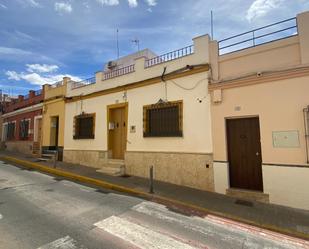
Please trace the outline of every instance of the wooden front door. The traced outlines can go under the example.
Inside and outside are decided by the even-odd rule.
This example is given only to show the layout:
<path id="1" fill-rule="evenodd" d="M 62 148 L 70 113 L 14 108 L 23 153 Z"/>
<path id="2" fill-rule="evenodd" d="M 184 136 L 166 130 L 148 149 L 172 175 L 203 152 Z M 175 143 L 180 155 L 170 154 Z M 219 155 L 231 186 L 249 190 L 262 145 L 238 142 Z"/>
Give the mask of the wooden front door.
<path id="1" fill-rule="evenodd" d="M 59 116 L 53 116 L 55 117 L 51 117 L 50 122 L 50 144 L 49 149 L 56 150 L 56 149 L 58 146 L 59 127 Z"/>
<path id="2" fill-rule="evenodd" d="M 251 118 L 229 119 L 226 121 L 227 125 L 228 158 L 229 164 L 230 187 L 235 188 L 245 189 L 259 191 L 263 191 L 262 170 L 262 160 L 260 138 L 259 117 Z"/>
<path id="3" fill-rule="evenodd" d="M 126 109 L 125 107 L 121 107 L 119 108 L 115 108 L 109 109 L 109 128 L 108 126 L 109 132 L 109 149 L 111 153 L 113 159 L 124 159 L 124 154 L 126 149 L 127 133 Z"/>

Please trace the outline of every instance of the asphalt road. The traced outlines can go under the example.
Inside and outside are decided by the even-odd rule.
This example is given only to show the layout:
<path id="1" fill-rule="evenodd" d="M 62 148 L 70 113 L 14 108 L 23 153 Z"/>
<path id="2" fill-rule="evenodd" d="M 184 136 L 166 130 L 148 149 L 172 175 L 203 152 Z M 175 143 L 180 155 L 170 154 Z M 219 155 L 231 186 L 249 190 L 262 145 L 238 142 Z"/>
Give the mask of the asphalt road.
<path id="1" fill-rule="evenodd" d="M 132 197 L 88 187 L 33 171 L 24 170 L 14 166 L 0 162 L 0 249 L 7 249 L 100 249 L 104 248 L 109 249 L 147 248 L 166 249 L 175 248 L 180 249 L 203 248 L 233 249 L 244 248 L 278 248 L 282 249 L 309 248 L 309 244 L 304 244 L 302 240 L 292 239 L 285 236 L 264 231 L 227 220 L 221 219 L 214 216 L 200 217 L 189 216 L 173 211 L 162 205 Z"/>

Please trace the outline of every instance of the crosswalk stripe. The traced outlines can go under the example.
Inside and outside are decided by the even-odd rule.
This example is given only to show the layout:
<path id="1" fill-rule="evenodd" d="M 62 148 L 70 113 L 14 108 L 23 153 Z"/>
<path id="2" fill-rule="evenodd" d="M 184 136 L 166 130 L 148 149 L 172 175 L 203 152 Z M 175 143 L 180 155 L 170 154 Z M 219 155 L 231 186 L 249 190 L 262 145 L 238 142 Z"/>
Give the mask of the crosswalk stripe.
<path id="1" fill-rule="evenodd" d="M 247 239 L 247 244 L 254 248 L 256 239 L 270 240 L 279 244 L 287 247 L 285 248 L 305 248 L 308 246 L 306 242 L 296 239 L 280 236 L 280 234 L 274 236 L 275 233 L 269 234 L 266 230 L 262 229 L 257 229 L 254 232 L 252 225 L 251 227 L 244 225 L 240 226 L 238 223 L 232 222 L 224 222 L 223 219 L 215 218 L 215 216 L 211 216 L 203 218 L 197 217 L 196 216 L 190 217 L 170 211 L 163 205 L 151 202 L 143 202 L 133 207 L 132 206 L 132 210 L 170 223 L 174 223 L 180 225 L 185 228 L 189 230 L 195 231 L 203 234 L 207 236 L 213 236 L 216 234 L 222 234 L 222 240 L 228 240 L 237 242 L 241 242 L 245 236 Z"/>
<path id="2" fill-rule="evenodd" d="M 168 236 L 149 229 L 136 224 L 124 219 L 114 216 L 108 218 L 94 224 L 94 225 L 103 230 L 124 240 L 129 242 L 134 245 L 140 248 L 151 249 L 170 249 L 174 248 L 181 249 L 191 249 L 195 248 L 189 245 L 188 245 Z"/>
<path id="3" fill-rule="evenodd" d="M 36 249 L 88 249 L 82 245 L 78 245 L 77 241 L 76 241 L 69 236 L 65 236 L 65 237 L 59 239 L 42 246 Z"/>

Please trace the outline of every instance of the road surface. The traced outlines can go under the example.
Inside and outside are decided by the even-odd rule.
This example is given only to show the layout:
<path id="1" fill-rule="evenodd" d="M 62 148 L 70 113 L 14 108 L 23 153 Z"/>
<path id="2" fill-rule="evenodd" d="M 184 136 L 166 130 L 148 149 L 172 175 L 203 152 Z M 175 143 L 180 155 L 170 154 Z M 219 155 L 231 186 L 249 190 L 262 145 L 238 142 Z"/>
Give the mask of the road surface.
<path id="1" fill-rule="evenodd" d="M 232 249 L 253 248 L 278 248 L 282 249 L 309 248 L 301 240 L 289 238 L 285 236 L 273 233 L 266 233 L 258 229 L 213 216 L 201 217 L 188 216 L 178 212 L 174 212 L 162 205 L 137 198 L 111 192 L 99 190 L 36 172 L 26 170 L 4 163 L 0 161 L 0 249 L 111 249 L 146 248 L 167 249 L 174 248 L 181 249 L 204 248 Z"/>

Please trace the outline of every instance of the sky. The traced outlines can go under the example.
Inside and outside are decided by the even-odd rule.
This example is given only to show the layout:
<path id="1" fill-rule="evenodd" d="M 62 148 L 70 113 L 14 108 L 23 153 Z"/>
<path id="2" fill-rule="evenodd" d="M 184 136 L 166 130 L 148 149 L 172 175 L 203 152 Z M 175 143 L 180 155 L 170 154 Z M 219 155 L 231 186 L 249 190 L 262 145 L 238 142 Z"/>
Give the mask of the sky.
<path id="1" fill-rule="evenodd" d="M 213 10 L 214 24 L 214 39 L 218 40 L 259 27 L 295 16 L 301 12 L 309 10 L 309 0 L 0 0 L 0 89 L 7 93 L 15 95 L 26 94 L 31 89 L 40 89 L 43 84 L 56 82 L 66 75 L 77 81 L 95 76 L 95 72 L 102 70 L 106 62 L 117 58 L 117 28 L 118 30 L 120 57 L 137 51 L 137 46 L 132 40 L 139 39 L 141 49 L 148 48 L 159 55 L 192 44 L 192 38 L 201 35 L 210 33 L 210 11 Z"/>

